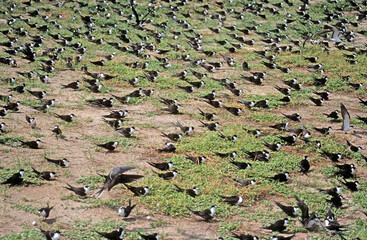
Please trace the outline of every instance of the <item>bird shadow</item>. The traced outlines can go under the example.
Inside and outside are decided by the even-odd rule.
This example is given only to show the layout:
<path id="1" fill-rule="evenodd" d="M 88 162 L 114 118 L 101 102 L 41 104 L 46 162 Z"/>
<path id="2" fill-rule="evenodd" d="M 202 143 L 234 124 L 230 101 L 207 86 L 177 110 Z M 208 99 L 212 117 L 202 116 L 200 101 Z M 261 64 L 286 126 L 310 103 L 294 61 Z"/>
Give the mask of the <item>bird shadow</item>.
<path id="1" fill-rule="evenodd" d="M 57 218 L 56 216 L 55 218 L 45 219 L 41 220 L 44 222 L 50 225 L 54 224 L 56 222 Z"/>
<path id="2" fill-rule="evenodd" d="M 108 151 L 104 154 L 109 154 L 120 153 L 120 151 Z"/>
<path id="3" fill-rule="evenodd" d="M 135 218 L 124 218 L 123 220 L 126 222 L 134 222 L 138 220 Z"/>
<path id="4" fill-rule="evenodd" d="M 340 119 L 335 119 L 337 120 L 334 119 L 329 121 L 332 123 L 338 123 L 343 121 Z"/>

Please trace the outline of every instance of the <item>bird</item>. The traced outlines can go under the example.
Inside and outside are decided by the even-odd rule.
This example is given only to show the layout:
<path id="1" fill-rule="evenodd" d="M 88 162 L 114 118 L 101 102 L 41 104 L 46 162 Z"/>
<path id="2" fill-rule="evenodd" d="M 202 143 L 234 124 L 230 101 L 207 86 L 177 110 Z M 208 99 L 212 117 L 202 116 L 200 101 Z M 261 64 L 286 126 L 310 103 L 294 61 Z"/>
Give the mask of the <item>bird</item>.
<path id="1" fill-rule="evenodd" d="M 113 111 L 111 112 L 107 115 L 103 115 L 104 118 L 110 118 L 121 119 L 127 117 L 128 113 L 128 110 L 119 110 L 117 111 Z"/>
<path id="2" fill-rule="evenodd" d="M 240 99 L 237 101 L 241 103 L 247 108 L 250 109 L 255 106 L 255 102 L 253 101 L 247 101 Z"/>
<path id="3" fill-rule="evenodd" d="M 265 146 L 271 150 L 274 151 L 279 151 L 282 145 L 280 142 L 274 143 L 276 144 L 271 144 L 265 141 L 265 140 L 261 140 L 263 141 Z"/>
<path id="4" fill-rule="evenodd" d="M 133 182 L 143 177 L 142 175 L 130 174 L 123 174 L 127 171 L 130 170 L 135 169 L 135 167 L 127 166 L 120 166 L 112 169 L 108 175 L 99 175 L 105 178 L 104 184 L 103 184 L 102 188 L 93 194 L 94 195 L 98 194 L 98 199 L 103 194 L 105 190 L 109 191 L 115 186 L 119 184 L 121 184 Z"/>
<path id="5" fill-rule="evenodd" d="M 150 189 L 148 186 L 140 187 L 134 187 L 129 185 L 125 183 L 122 184 L 130 191 L 133 192 L 135 196 L 143 196 L 147 195 Z"/>
<path id="6" fill-rule="evenodd" d="M 179 104 L 175 105 L 170 105 L 166 108 L 162 108 L 161 110 L 166 111 L 172 114 L 180 114 L 179 110 L 181 109 L 181 105 Z"/>
<path id="7" fill-rule="evenodd" d="M 318 189 L 319 192 L 325 194 L 332 196 L 335 196 L 341 194 L 342 190 L 343 189 L 339 186 L 335 187 L 327 189 Z"/>
<path id="8" fill-rule="evenodd" d="M 304 57 L 304 59 L 310 61 L 312 63 L 316 63 L 318 59 L 318 57 Z"/>
<path id="9" fill-rule="evenodd" d="M 240 108 L 232 107 L 228 107 L 224 105 L 223 104 L 223 108 L 230 112 L 232 114 L 236 116 L 240 116 L 239 115 L 242 111 L 242 109 Z"/>
<path id="10" fill-rule="evenodd" d="M 182 134 L 171 133 L 167 134 L 163 132 L 160 133 L 163 135 L 163 136 L 168 138 L 172 141 L 177 141 L 181 140 L 182 136 Z"/>
<path id="11" fill-rule="evenodd" d="M 306 156 L 300 161 L 299 165 L 300 169 L 300 173 L 301 172 L 305 174 L 307 174 L 310 168 L 310 164 L 308 160 L 308 157 Z"/>
<path id="12" fill-rule="evenodd" d="M 48 94 L 44 91 L 35 91 L 27 90 L 27 92 L 28 92 L 34 96 L 39 99 L 42 99 Z"/>
<path id="13" fill-rule="evenodd" d="M 296 143 L 297 137 L 296 135 L 291 135 L 293 136 L 280 136 L 280 139 L 286 142 L 287 145 L 294 145 L 295 141 Z"/>
<path id="14" fill-rule="evenodd" d="M 269 180 L 272 180 L 282 182 L 287 182 L 287 181 L 289 178 L 290 177 L 289 172 L 283 172 L 285 173 L 280 173 L 275 175 L 272 177 L 268 177 Z"/>
<path id="15" fill-rule="evenodd" d="M 59 240 L 61 237 L 61 232 L 57 230 L 58 231 L 49 231 L 43 230 L 41 227 L 40 230 L 43 235 L 46 239 L 47 240 Z"/>
<path id="16" fill-rule="evenodd" d="M 338 208 L 342 207 L 344 198 L 341 195 L 337 194 L 335 195 L 333 195 L 331 199 L 330 199 L 325 200 L 333 205 L 331 206 L 336 206 L 334 207 Z"/>
<path id="17" fill-rule="evenodd" d="M 322 153 L 333 162 L 339 162 L 341 160 L 342 156 L 342 154 L 340 153 L 336 153 L 326 152 L 325 150 L 321 149 Z"/>
<path id="18" fill-rule="evenodd" d="M 43 104 L 45 105 L 33 107 L 34 109 L 45 113 L 49 111 L 51 107 L 51 105 L 47 104 Z"/>
<path id="19" fill-rule="evenodd" d="M 225 153 L 214 152 L 214 154 L 222 158 L 226 158 L 229 157 L 233 159 L 237 157 L 237 152 L 235 151 L 231 152 Z"/>
<path id="20" fill-rule="evenodd" d="M 112 127 L 112 128 L 117 129 L 120 127 L 123 122 L 124 121 L 120 119 L 108 120 L 104 118 L 102 118 L 104 122 L 105 122 Z"/>
<path id="21" fill-rule="evenodd" d="M 361 121 L 366 124 L 367 124 L 367 117 L 362 117 L 357 115 L 357 119 Z"/>
<path id="22" fill-rule="evenodd" d="M 102 232 L 96 231 L 96 233 L 97 233 L 103 237 L 107 239 L 114 240 L 122 240 L 124 236 L 125 232 L 123 227 L 121 226 L 117 229 L 119 230 L 115 230 L 111 232 L 105 233 L 107 232 Z"/>
<path id="23" fill-rule="evenodd" d="M 315 130 L 319 132 L 324 135 L 327 135 L 331 132 L 332 128 L 331 126 L 324 128 L 320 128 L 314 127 L 314 131 Z"/>
<path id="24" fill-rule="evenodd" d="M 51 163 L 61 167 L 66 167 L 66 163 L 69 162 L 66 158 L 64 158 L 60 160 L 51 159 L 46 157 L 45 158 L 46 160 Z"/>
<path id="25" fill-rule="evenodd" d="M 264 80 L 265 79 L 257 76 L 247 76 L 241 75 L 242 77 L 243 78 L 248 81 L 256 85 L 262 85 L 262 84 Z"/>
<path id="26" fill-rule="evenodd" d="M 203 98 L 208 100 L 211 101 L 215 100 L 216 95 L 216 91 L 214 89 L 212 92 L 207 94 L 203 96 L 200 96 L 200 98 Z"/>
<path id="27" fill-rule="evenodd" d="M 358 191 L 359 183 L 359 181 L 350 182 L 345 180 L 346 179 L 340 180 L 338 179 L 339 182 L 345 186 L 351 191 L 353 192 Z"/>
<path id="28" fill-rule="evenodd" d="M 289 124 L 288 122 L 284 122 L 286 123 L 281 123 L 270 126 L 268 127 L 283 131 L 287 129 Z"/>
<path id="29" fill-rule="evenodd" d="M 251 169 L 252 167 L 253 166 L 249 163 L 243 162 L 234 161 L 229 162 L 231 163 L 237 167 L 237 168 L 241 170 L 242 169 Z"/>
<path id="30" fill-rule="evenodd" d="M 135 131 L 136 130 L 134 126 L 133 127 L 119 128 L 114 129 L 117 131 L 115 132 L 117 132 L 128 138 L 132 136 L 132 135 Z"/>
<path id="31" fill-rule="evenodd" d="M 88 89 L 92 92 L 97 93 L 101 93 L 101 88 L 102 90 L 103 86 L 102 84 L 98 84 L 98 85 L 87 86 Z"/>
<path id="32" fill-rule="evenodd" d="M 194 127 L 190 126 L 183 126 L 177 119 L 177 125 L 185 135 L 187 135 L 193 132 L 194 131 Z"/>
<path id="33" fill-rule="evenodd" d="M 341 114 L 343 119 L 342 127 L 342 131 L 346 132 L 347 131 L 351 130 L 353 127 L 354 126 L 350 126 L 350 119 L 351 121 L 350 115 L 348 111 L 344 105 L 343 103 L 340 103 L 341 110 Z"/>
<path id="34" fill-rule="evenodd" d="M 323 113 L 323 115 L 327 116 L 327 118 L 331 118 L 335 121 L 339 118 L 338 113 L 339 115 L 339 111 L 338 110 L 334 110 L 336 111 L 333 111 L 328 114 L 327 113 Z"/>
<path id="35" fill-rule="evenodd" d="M 117 96 L 113 94 L 111 94 L 113 97 L 117 99 L 120 103 L 124 104 L 128 104 L 131 98 L 131 97 L 132 96 L 128 95 L 121 97 Z"/>
<path id="36" fill-rule="evenodd" d="M 220 125 L 221 124 L 217 122 L 213 123 L 205 123 L 199 120 L 199 121 L 203 126 L 207 128 L 211 131 L 214 131 L 218 129 Z"/>
<path id="37" fill-rule="evenodd" d="M 264 150 L 260 151 L 252 151 L 254 152 L 248 151 L 244 151 L 245 154 L 248 155 L 249 158 L 253 160 L 262 161 L 268 161 L 270 156 L 270 153 L 268 151 Z"/>
<path id="38" fill-rule="evenodd" d="M 195 87 L 193 86 L 176 86 L 179 88 L 187 92 L 188 93 L 192 93 L 194 91 Z"/>
<path id="39" fill-rule="evenodd" d="M 341 233 L 339 232 L 346 231 L 345 228 L 349 225 L 341 225 L 335 220 L 332 221 L 328 219 L 324 219 L 325 227 L 329 230 L 334 233 L 338 233 L 339 236 L 341 236 Z M 344 237 L 341 238 L 344 239 Z"/>
<path id="40" fill-rule="evenodd" d="M 97 144 L 98 147 L 101 147 L 106 149 L 110 152 L 114 151 L 117 147 L 119 143 L 120 142 L 115 141 L 111 141 L 103 144 Z"/>
<path id="41" fill-rule="evenodd" d="M 160 97 L 161 101 L 160 99 L 160 102 L 167 105 L 176 105 L 178 104 L 178 100 L 176 99 L 169 99 Z"/>
<path id="42" fill-rule="evenodd" d="M 67 189 L 73 192 L 77 195 L 83 198 L 87 196 L 88 192 L 90 191 L 90 187 L 86 185 L 87 186 L 79 187 L 74 187 L 70 185 L 67 183 L 66 182 L 67 186 L 68 187 L 64 187 Z"/>
<path id="43" fill-rule="evenodd" d="M 301 120 L 301 116 L 297 113 L 294 113 L 290 115 L 285 114 L 281 113 L 282 115 L 289 119 L 293 121 L 299 122 Z"/>
<path id="44" fill-rule="evenodd" d="M 158 233 L 154 233 L 149 235 L 144 235 L 140 233 L 137 234 L 141 235 L 139 236 L 145 240 L 157 240 L 159 239 L 159 235 Z"/>
<path id="45" fill-rule="evenodd" d="M 187 208 L 189 211 L 195 215 L 200 217 L 204 219 L 204 221 L 208 222 L 212 220 L 214 217 L 215 212 L 218 206 L 214 205 L 207 209 L 200 211 L 196 211 L 192 210 L 189 208 Z"/>
<path id="46" fill-rule="evenodd" d="M 261 135 L 263 131 L 262 131 L 258 129 L 251 130 L 243 128 L 246 132 L 250 134 L 255 136 L 256 138 L 260 136 Z"/>
<path id="47" fill-rule="evenodd" d="M 54 116 L 64 121 L 69 123 L 73 121 L 75 117 L 75 116 L 74 114 L 64 115 L 60 115 L 55 113 Z"/>
<path id="48" fill-rule="evenodd" d="M 26 120 L 33 130 L 34 129 L 35 129 L 37 125 L 36 120 L 34 117 L 29 117 L 28 115 L 24 116 L 26 117 Z"/>
<path id="49" fill-rule="evenodd" d="M 50 207 L 49 208 L 49 203 L 47 203 L 47 206 L 38 210 L 38 215 L 42 216 L 43 218 L 44 216 L 44 219 L 48 218 L 51 210 L 55 207 L 54 206 Z"/>
<path id="50" fill-rule="evenodd" d="M 9 177 L 8 179 L 1 183 L 2 184 L 10 184 L 12 186 L 19 185 L 23 182 L 23 178 L 25 171 L 24 169 L 20 169 L 19 172 L 16 173 Z"/>
<path id="51" fill-rule="evenodd" d="M 17 140 L 20 141 L 21 145 L 23 145 L 33 149 L 40 149 L 41 144 L 41 140 L 38 139 L 34 141 L 27 141 Z"/>
<path id="52" fill-rule="evenodd" d="M 163 178 L 165 180 L 170 180 L 176 177 L 177 177 L 178 173 L 178 171 L 176 170 L 171 171 L 173 172 L 159 173 L 152 171 L 158 175 L 158 177 Z"/>
<path id="53" fill-rule="evenodd" d="M 296 235 L 294 234 L 292 235 L 287 237 L 281 236 L 277 236 L 275 235 L 270 238 L 270 240 L 290 240 Z"/>
<path id="54" fill-rule="evenodd" d="M 78 90 L 80 86 L 80 84 L 81 84 L 79 80 L 77 80 L 77 81 L 69 83 L 70 84 L 62 85 L 63 88 L 70 88 L 74 90 Z"/>
<path id="55" fill-rule="evenodd" d="M 298 207 L 288 206 L 287 206 L 275 201 L 275 204 L 285 213 L 289 216 L 292 217 L 296 217 L 298 213 L 299 209 Z"/>
<path id="56" fill-rule="evenodd" d="M 54 133 L 55 133 L 57 139 L 59 137 L 63 139 L 64 138 L 66 137 L 63 135 L 62 136 L 62 132 L 58 125 L 55 125 L 51 131 Z"/>
<path id="57" fill-rule="evenodd" d="M 50 181 L 56 179 L 56 173 L 54 172 L 47 171 L 41 172 L 37 171 L 33 166 L 32 168 L 33 172 L 38 176 L 45 180 Z"/>
<path id="58" fill-rule="evenodd" d="M 217 131 L 219 134 L 219 136 L 223 139 L 227 139 L 225 140 L 232 141 L 234 143 L 237 141 L 238 137 L 237 135 L 229 136 L 224 135 L 221 131 L 217 130 Z"/>
<path id="59" fill-rule="evenodd" d="M 14 103 L 10 102 L 9 101 L 8 105 L 4 106 L 3 107 L 8 110 L 16 112 L 17 111 L 19 111 L 19 108 L 21 105 L 20 101 L 18 101 Z"/>
<path id="60" fill-rule="evenodd" d="M 196 197 L 198 194 L 199 188 L 195 187 L 191 189 L 185 189 L 181 188 L 178 186 L 174 184 L 174 185 L 176 188 L 175 190 L 179 192 L 183 192 L 192 197 Z"/>
<path id="61" fill-rule="evenodd" d="M 260 239 L 256 236 L 253 236 L 249 234 L 244 234 L 242 233 L 238 234 L 231 232 L 232 233 L 232 237 L 240 240 L 258 240 Z"/>
<path id="62" fill-rule="evenodd" d="M 191 85 L 196 88 L 200 88 L 205 85 L 205 82 L 204 81 L 194 82 L 186 80 L 185 81 Z"/>
<path id="63" fill-rule="evenodd" d="M 289 88 L 282 88 L 276 85 L 274 85 L 274 88 L 280 92 L 285 95 L 289 95 L 291 93 L 291 89 Z"/>
<path id="64" fill-rule="evenodd" d="M 168 152 L 170 153 L 175 152 L 176 148 L 174 144 L 175 143 L 170 142 L 166 142 L 164 148 L 160 149 L 158 149 L 158 152 Z"/>
<path id="65" fill-rule="evenodd" d="M 345 164 L 341 165 L 333 165 L 338 168 L 338 171 L 334 173 L 336 174 L 334 175 L 342 176 L 344 178 L 353 178 L 355 174 L 356 168 L 354 164 Z"/>
<path id="66" fill-rule="evenodd" d="M 263 227 L 263 229 L 266 229 L 279 232 L 283 232 L 286 228 L 289 221 L 288 218 L 285 218 L 281 220 L 278 220 L 269 226 L 267 227 Z"/>
<path id="67" fill-rule="evenodd" d="M 324 100 L 329 100 L 330 92 L 326 91 L 321 92 L 313 91 L 313 93 L 319 96 Z"/>
<path id="68" fill-rule="evenodd" d="M 312 97 L 309 97 L 310 100 L 317 106 L 322 106 L 324 103 L 324 99 L 320 98 L 321 99 L 316 99 Z"/>
<path id="69" fill-rule="evenodd" d="M 3 121 L 0 125 L 0 132 L 3 132 L 1 133 L 5 132 L 6 125 Z"/>
<path id="70" fill-rule="evenodd" d="M 238 206 L 243 202 L 243 198 L 240 196 L 230 196 L 228 197 L 224 196 L 220 196 L 223 200 L 223 202 L 228 203 L 230 205 L 234 206 Z"/>
<path id="71" fill-rule="evenodd" d="M 126 218 L 130 215 L 131 211 L 135 208 L 137 204 L 131 205 L 131 199 L 128 200 L 129 205 L 125 207 L 121 206 L 118 210 L 118 215 L 123 217 Z"/>
<path id="72" fill-rule="evenodd" d="M 203 101 L 205 102 L 216 108 L 220 108 L 222 106 L 223 102 L 220 100 L 217 101 L 211 100 L 207 101 Z"/>
<path id="73" fill-rule="evenodd" d="M 206 113 L 202 111 L 202 110 L 198 108 L 199 112 L 200 110 L 200 115 L 204 117 L 205 119 L 209 121 L 213 120 L 216 116 L 216 114 L 214 113 Z"/>
<path id="74" fill-rule="evenodd" d="M 207 160 L 208 159 L 204 156 L 202 156 L 194 157 L 187 154 L 185 154 L 186 158 L 187 159 L 191 161 L 192 163 L 197 164 L 201 164 Z"/>
<path id="75" fill-rule="evenodd" d="M 174 164 L 173 162 L 158 162 L 160 163 L 146 162 L 150 165 L 158 169 L 163 171 L 170 170 L 171 170 Z"/>
<path id="76" fill-rule="evenodd" d="M 27 86 L 23 83 L 24 84 L 14 87 L 8 89 L 11 91 L 15 91 L 21 94 L 25 92 L 25 86 Z"/>

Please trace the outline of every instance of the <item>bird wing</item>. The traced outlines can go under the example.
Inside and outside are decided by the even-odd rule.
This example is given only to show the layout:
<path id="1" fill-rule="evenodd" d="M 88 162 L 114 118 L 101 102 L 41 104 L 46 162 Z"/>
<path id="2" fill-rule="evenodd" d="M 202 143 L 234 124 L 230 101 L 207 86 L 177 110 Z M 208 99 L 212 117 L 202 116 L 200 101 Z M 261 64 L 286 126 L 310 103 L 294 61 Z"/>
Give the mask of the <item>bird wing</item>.
<path id="1" fill-rule="evenodd" d="M 129 170 L 134 169 L 135 169 L 135 167 L 127 166 L 121 166 L 113 168 L 109 175 L 110 179 L 111 179 L 116 176 Z"/>
<path id="2" fill-rule="evenodd" d="M 332 31 L 331 29 L 327 29 L 322 31 L 321 31 L 314 34 L 310 37 L 305 39 L 304 43 L 303 44 L 303 48 L 304 48 L 307 41 L 311 40 L 316 36 L 326 33 Z"/>
<path id="3" fill-rule="evenodd" d="M 350 124 L 350 115 L 348 111 L 344 105 L 345 104 L 340 103 L 341 110 L 341 114 L 343 119 L 342 128 L 343 131 L 347 131 L 351 129 Z"/>
<path id="4" fill-rule="evenodd" d="M 305 201 L 300 200 L 296 195 L 295 197 L 298 203 L 297 204 L 300 209 L 301 209 L 302 213 L 302 221 L 303 221 L 308 218 L 309 218 L 309 210 L 308 206 L 303 202 Z"/>

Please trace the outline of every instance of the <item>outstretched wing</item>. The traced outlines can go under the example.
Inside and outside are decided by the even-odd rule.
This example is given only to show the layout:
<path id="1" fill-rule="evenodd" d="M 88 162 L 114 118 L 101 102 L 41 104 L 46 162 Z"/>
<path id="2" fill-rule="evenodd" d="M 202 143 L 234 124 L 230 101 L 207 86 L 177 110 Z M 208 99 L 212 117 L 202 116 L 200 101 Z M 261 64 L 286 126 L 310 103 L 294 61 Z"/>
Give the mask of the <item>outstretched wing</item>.
<path id="1" fill-rule="evenodd" d="M 348 111 L 344 105 L 345 104 L 340 103 L 341 110 L 341 114 L 343 119 L 342 128 L 343 131 L 347 131 L 351 129 L 350 124 L 350 115 Z"/>

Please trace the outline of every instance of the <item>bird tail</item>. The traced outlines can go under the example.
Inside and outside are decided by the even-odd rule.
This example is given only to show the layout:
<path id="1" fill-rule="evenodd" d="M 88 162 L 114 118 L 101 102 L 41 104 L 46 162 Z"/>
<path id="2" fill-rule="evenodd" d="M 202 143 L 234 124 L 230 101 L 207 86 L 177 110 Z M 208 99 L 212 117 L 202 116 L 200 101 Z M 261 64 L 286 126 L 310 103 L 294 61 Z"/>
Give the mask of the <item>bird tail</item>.
<path id="1" fill-rule="evenodd" d="M 106 189 L 102 187 L 101 189 L 96 192 L 91 196 L 93 196 L 98 194 L 97 198 L 100 198 L 104 192 L 105 190 Z"/>
<path id="2" fill-rule="evenodd" d="M 188 207 L 187 208 L 191 213 L 195 214 L 195 212 L 191 209 Z"/>
<path id="3" fill-rule="evenodd" d="M 184 190 L 175 184 L 173 185 L 177 188 L 176 191 L 182 192 Z"/>
<path id="4" fill-rule="evenodd" d="M 32 166 L 32 169 L 35 174 L 40 175 L 40 172 L 38 171 Z"/>
<path id="5" fill-rule="evenodd" d="M 177 119 L 177 125 L 181 130 L 183 127 L 179 121 Z"/>

